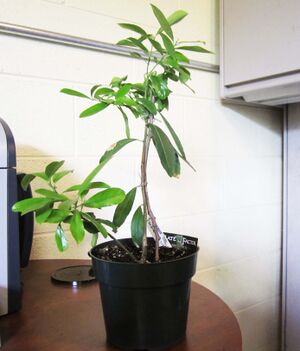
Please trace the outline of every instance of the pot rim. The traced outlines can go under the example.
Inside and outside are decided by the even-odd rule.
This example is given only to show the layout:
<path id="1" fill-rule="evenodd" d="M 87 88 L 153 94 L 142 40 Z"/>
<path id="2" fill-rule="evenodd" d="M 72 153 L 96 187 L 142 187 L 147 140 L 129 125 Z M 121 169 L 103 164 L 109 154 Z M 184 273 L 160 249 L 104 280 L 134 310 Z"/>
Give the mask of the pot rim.
<path id="1" fill-rule="evenodd" d="M 92 253 L 92 250 L 97 246 L 105 244 L 106 242 L 105 242 L 97 245 L 91 249 L 90 249 L 88 253 L 89 257 L 98 261 L 99 261 L 111 264 L 122 265 L 140 265 L 151 266 L 164 264 L 168 264 L 173 262 L 178 261 L 184 260 L 189 258 L 192 256 L 197 255 L 200 248 L 197 244 L 197 246 L 194 252 L 186 256 L 162 262 L 141 263 L 137 262 L 124 262 L 112 261 L 99 258 Z M 111 242 L 114 240 L 111 240 L 107 242 Z M 122 240 L 127 240 L 125 239 L 119 239 Z M 126 238 L 129 239 L 131 238 Z"/>

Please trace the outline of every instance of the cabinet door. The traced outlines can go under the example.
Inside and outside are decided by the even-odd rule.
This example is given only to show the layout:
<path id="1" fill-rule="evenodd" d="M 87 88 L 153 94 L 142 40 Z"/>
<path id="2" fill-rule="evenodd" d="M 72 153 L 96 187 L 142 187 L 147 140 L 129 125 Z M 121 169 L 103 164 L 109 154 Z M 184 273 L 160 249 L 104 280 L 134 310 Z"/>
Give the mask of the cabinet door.
<path id="1" fill-rule="evenodd" d="M 268 77 L 272 77 L 300 70 L 300 0 L 223 0 L 223 7 L 222 11 L 223 21 L 223 27 L 222 31 L 223 41 L 223 75 L 224 85 L 228 87 L 243 83 Z"/>

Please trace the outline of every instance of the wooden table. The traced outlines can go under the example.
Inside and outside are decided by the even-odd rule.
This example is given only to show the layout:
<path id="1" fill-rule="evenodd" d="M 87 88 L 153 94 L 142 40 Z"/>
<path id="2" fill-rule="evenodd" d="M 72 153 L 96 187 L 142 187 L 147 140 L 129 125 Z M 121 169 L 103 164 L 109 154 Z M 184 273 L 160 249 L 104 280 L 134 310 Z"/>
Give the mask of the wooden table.
<path id="1" fill-rule="evenodd" d="M 29 266 L 23 271 L 24 289 L 22 310 L 14 314 L 6 316 L 0 318 L 0 328 L 3 344 L 1 351 L 116 351 L 116 349 L 106 344 L 104 324 L 98 288 L 98 283 L 93 283 L 77 288 L 52 283 L 50 279 L 50 273 L 59 268 L 71 265 L 85 264 L 89 261 L 77 260 L 39 260 L 30 262 Z M 210 291 L 200 285 L 193 283 L 191 293 L 190 308 L 186 340 L 168 351 L 242 351 L 242 345 L 240 328 L 234 315 L 224 302 Z"/>

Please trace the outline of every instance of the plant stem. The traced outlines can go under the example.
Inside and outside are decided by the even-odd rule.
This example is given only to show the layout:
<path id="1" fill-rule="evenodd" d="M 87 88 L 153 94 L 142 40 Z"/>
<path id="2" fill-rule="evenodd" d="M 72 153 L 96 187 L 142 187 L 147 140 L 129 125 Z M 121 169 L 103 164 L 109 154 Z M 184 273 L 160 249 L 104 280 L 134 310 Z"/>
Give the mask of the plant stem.
<path id="1" fill-rule="evenodd" d="M 130 257 L 134 262 L 139 263 L 139 262 L 135 256 L 118 240 L 115 236 L 110 233 L 108 233 L 108 236 L 116 242 L 118 246 L 122 248 Z"/>

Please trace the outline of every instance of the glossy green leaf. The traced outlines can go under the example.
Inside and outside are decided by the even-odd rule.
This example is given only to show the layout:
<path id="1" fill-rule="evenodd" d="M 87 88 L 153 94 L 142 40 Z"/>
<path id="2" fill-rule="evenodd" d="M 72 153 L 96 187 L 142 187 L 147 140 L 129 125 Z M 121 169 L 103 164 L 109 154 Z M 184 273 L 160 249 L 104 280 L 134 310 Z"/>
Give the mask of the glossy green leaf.
<path id="1" fill-rule="evenodd" d="M 51 203 L 43 207 L 37 210 L 36 209 L 35 218 L 36 222 L 40 224 L 44 223 L 47 219 L 51 213 L 52 211 L 53 204 Z"/>
<path id="2" fill-rule="evenodd" d="M 176 151 L 166 134 L 158 127 L 154 125 L 150 124 L 149 127 L 152 132 L 152 138 L 155 146 L 162 165 L 165 170 L 170 177 L 176 176 L 175 177 L 179 176 L 178 169 L 178 156 Z"/>
<path id="3" fill-rule="evenodd" d="M 72 202 L 71 200 L 68 200 L 61 202 L 58 207 L 58 209 L 66 213 L 67 215 L 70 210 L 72 206 Z"/>
<path id="4" fill-rule="evenodd" d="M 101 182 L 91 182 L 86 188 L 86 190 L 94 189 L 99 188 L 110 188 L 110 187 L 107 183 Z M 63 192 L 66 192 L 77 191 L 82 189 L 82 184 L 77 184 L 79 185 L 74 185 L 68 188 L 68 189 Z"/>
<path id="5" fill-rule="evenodd" d="M 36 189 L 35 192 L 48 198 L 55 201 L 64 201 L 69 199 L 66 196 L 59 194 L 56 192 L 46 189 Z"/>
<path id="6" fill-rule="evenodd" d="M 68 212 L 57 209 L 53 209 L 50 214 L 45 221 L 47 223 L 54 223 L 56 224 L 64 221 L 69 214 L 69 210 Z"/>
<path id="7" fill-rule="evenodd" d="M 173 57 L 174 55 L 175 57 L 175 50 L 174 46 L 172 42 L 165 34 L 161 33 L 160 34 L 161 36 L 166 50 L 169 55 Z"/>
<path id="8" fill-rule="evenodd" d="M 111 86 L 114 87 L 119 87 L 121 83 L 127 80 L 127 74 L 126 76 L 120 77 L 113 77 L 110 83 Z"/>
<path id="9" fill-rule="evenodd" d="M 35 197 L 37 198 L 30 198 L 19 201 L 13 205 L 12 210 L 15 212 L 21 212 L 21 215 L 23 215 L 27 213 L 35 211 L 47 205 L 48 204 L 53 202 L 52 200 L 45 198 L 41 198 Z"/>
<path id="10" fill-rule="evenodd" d="M 61 91 L 62 93 L 78 97 L 85 98 L 89 99 L 90 98 L 86 95 L 82 93 L 71 89 L 66 88 L 62 89 L 61 89 L 60 93 Z"/>
<path id="11" fill-rule="evenodd" d="M 36 172 L 31 174 L 34 175 L 34 176 L 42 179 L 46 181 L 50 180 L 49 179 L 47 175 L 46 176 L 45 172 Z"/>
<path id="12" fill-rule="evenodd" d="M 172 30 L 170 25 L 167 19 L 159 8 L 158 9 L 155 5 L 151 4 L 152 9 L 154 14 L 158 21 L 160 25 L 162 30 L 173 40 L 174 39 Z"/>
<path id="13" fill-rule="evenodd" d="M 92 208 L 101 208 L 109 206 L 116 205 L 122 202 L 125 198 L 125 194 L 123 190 L 118 188 L 109 188 L 94 195 L 90 198 L 84 202 L 84 206 Z"/>
<path id="14" fill-rule="evenodd" d="M 51 178 L 64 163 L 64 161 L 54 161 L 47 165 L 45 171 L 45 175 L 49 178 Z"/>
<path id="15" fill-rule="evenodd" d="M 54 183 L 58 182 L 61 179 L 67 175 L 73 172 L 72 170 L 65 170 L 67 171 L 56 172 L 58 173 L 54 174 L 52 179 Z"/>
<path id="16" fill-rule="evenodd" d="M 148 48 L 147 50 L 146 46 L 142 43 L 138 39 L 132 37 L 128 38 L 128 39 L 133 45 L 134 46 L 140 49 L 146 53 L 148 53 Z"/>
<path id="17" fill-rule="evenodd" d="M 160 54 L 164 54 L 165 51 L 159 42 L 151 38 L 148 38 L 152 45 Z"/>
<path id="18" fill-rule="evenodd" d="M 180 62 L 189 63 L 190 61 L 185 55 L 178 51 L 175 52 L 175 57 L 178 62 Z"/>
<path id="19" fill-rule="evenodd" d="M 77 243 L 79 243 L 83 240 L 85 233 L 85 232 L 82 219 L 81 218 L 80 213 L 77 211 L 75 211 L 71 220 L 70 226 L 70 230 L 73 237 Z"/>
<path id="20" fill-rule="evenodd" d="M 22 178 L 21 182 L 21 186 L 24 191 L 26 191 L 28 187 L 31 182 L 31 181 L 35 179 L 35 175 L 31 174 L 25 174 Z"/>
<path id="21" fill-rule="evenodd" d="M 123 97 L 118 97 L 115 102 L 117 104 L 115 105 L 123 106 L 123 105 L 128 107 L 132 107 L 137 106 L 137 102 L 132 99 L 126 96 L 121 96 Z"/>
<path id="22" fill-rule="evenodd" d="M 119 26 L 125 29 L 127 29 L 133 31 L 142 35 L 147 35 L 146 31 L 144 29 L 137 25 L 129 23 L 118 23 Z"/>
<path id="23" fill-rule="evenodd" d="M 106 151 L 101 158 L 99 162 L 100 164 L 104 162 L 106 163 L 119 151 L 125 146 L 130 143 L 134 141 L 136 141 L 136 139 L 122 139 L 110 146 L 110 148 L 106 150 Z"/>
<path id="24" fill-rule="evenodd" d="M 83 118 L 88 117 L 97 113 L 103 110 L 109 106 L 110 105 L 104 102 L 100 102 L 102 103 L 98 103 L 92 106 L 80 113 L 80 117 Z"/>
<path id="25" fill-rule="evenodd" d="M 130 139 L 130 131 L 128 118 L 126 114 L 122 108 L 120 108 L 121 114 L 122 114 L 125 126 L 125 133 L 127 138 Z"/>
<path id="26" fill-rule="evenodd" d="M 168 88 L 168 86 L 166 80 L 162 78 L 164 77 L 161 75 L 152 75 L 151 78 L 152 85 L 154 89 L 156 95 L 160 100 L 164 100 L 169 96 L 170 92 L 170 91 Z"/>
<path id="27" fill-rule="evenodd" d="M 137 100 L 152 114 L 156 114 L 157 112 L 155 105 L 153 102 L 145 98 L 138 98 Z"/>
<path id="28" fill-rule="evenodd" d="M 170 25 L 171 26 L 179 22 L 187 16 L 189 14 L 185 11 L 183 10 L 177 10 L 167 18 L 168 22 Z"/>
<path id="29" fill-rule="evenodd" d="M 184 159 L 185 157 L 185 153 L 181 142 L 178 136 L 173 128 L 165 117 L 161 114 L 161 116 L 170 133 L 171 134 L 174 141 L 177 147 L 180 154 Z"/>
<path id="30" fill-rule="evenodd" d="M 180 46 L 175 49 L 180 50 L 184 50 L 196 52 L 203 53 L 212 53 L 212 52 L 200 46 Z"/>
<path id="31" fill-rule="evenodd" d="M 114 94 L 114 90 L 110 88 L 105 87 L 101 87 L 95 91 L 94 96 L 96 98 L 97 98 L 102 95 L 109 96 L 113 95 Z"/>
<path id="32" fill-rule="evenodd" d="M 61 252 L 65 251 L 68 247 L 68 242 L 65 236 L 65 234 L 63 228 L 59 225 L 58 225 L 55 232 L 55 239 L 58 250 Z"/>
<path id="33" fill-rule="evenodd" d="M 92 215 L 87 213 L 82 213 L 83 218 L 91 224 L 97 231 L 98 232 L 102 234 L 105 239 L 108 235 L 109 235 L 106 229 L 102 224 L 100 220 L 96 218 Z"/>
<path id="34" fill-rule="evenodd" d="M 133 241 L 136 245 L 140 247 L 142 246 L 144 231 L 144 217 L 141 206 L 139 207 L 138 207 L 134 214 L 132 218 L 131 225 L 131 236 Z"/>
<path id="35" fill-rule="evenodd" d="M 124 223 L 132 208 L 135 199 L 136 193 L 136 187 L 135 187 L 127 193 L 125 198 L 117 207 L 114 214 L 113 218 L 113 222 L 115 226 L 119 227 Z"/>
<path id="36" fill-rule="evenodd" d="M 115 93 L 115 97 L 117 98 L 125 96 L 130 90 L 131 88 L 131 84 L 125 84 L 121 86 L 119 90 Z"/>
<path id="37" fill-rule="evenodd" d="M 96 233 L 92 235 L 91 243 L 91 247 L 95 247 L 97 245 L 98 237 L 98 233 Z"/>

